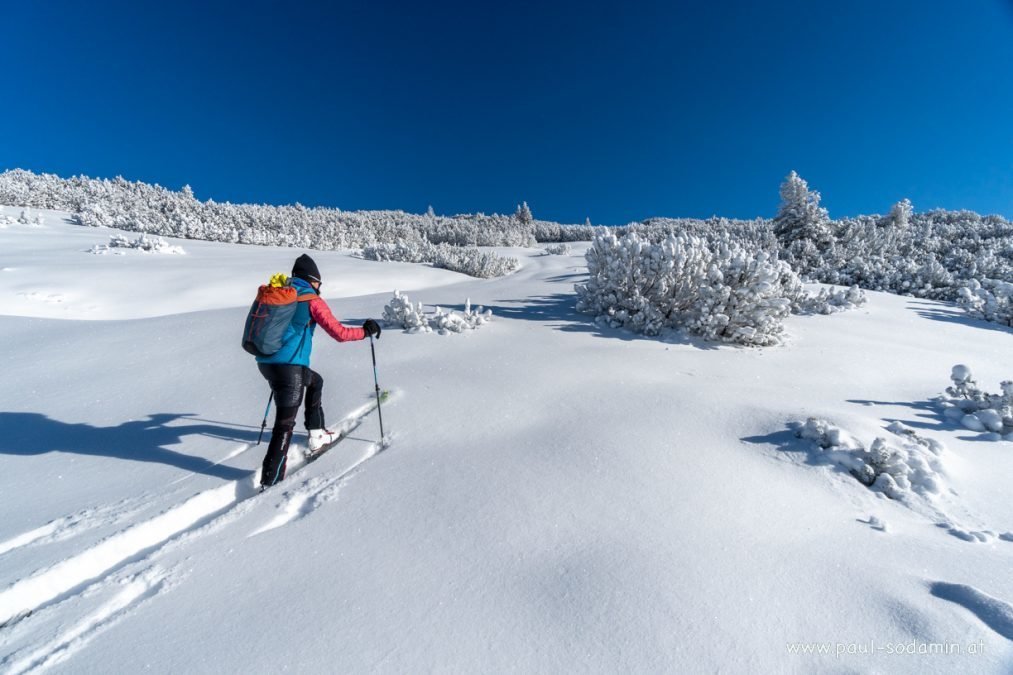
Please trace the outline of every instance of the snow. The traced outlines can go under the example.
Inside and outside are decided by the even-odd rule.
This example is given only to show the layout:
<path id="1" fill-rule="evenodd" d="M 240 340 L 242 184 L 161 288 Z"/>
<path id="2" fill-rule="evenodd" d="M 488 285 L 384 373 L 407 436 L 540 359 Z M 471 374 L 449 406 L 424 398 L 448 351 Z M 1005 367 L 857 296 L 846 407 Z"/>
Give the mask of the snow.
<path id="1" fill-rule="evenodd" d="M 387 329 L 375 346 L 380 385 L 396 393 L 382 411 L 391 446 L 379 454 L 375 413 L 319 460 L 298 468 L 280 485 L 258 495 L 254 475 L 266 445 L 256 445 L 268 389 L 238 339 L 255 288 L 274 272 L 287 271 L 300 250 L 171 239 L 186 255 L 90 255 L 117 231 L 72 225 L 63 213 L 32 210 L 28 224 L 16 222 L 22 209 L 2 208 L 12 220 L 0 232 L 0 369 L 4 374 L 0 405 L 0 625 L 0 671 L 106 672 L 497 672 L 1007 672 L 1013 656 L 1010 634 L 1013 446 L 1007 441 L 985 443 L 935 402 L 957 362 L 986 382 L 1009 379 L 1010 328 L 969 318 L 955 305 L 868 291 L 865 305 L 841 314 L 785 317 L 783 346 L 747 349 L 671 334 L 652 339 L 598 324 L 576 311 L 574 284 L 586 281 L 585 244 L 573 244 L 572 256 L 546 256 L 541 248 L 495 249 L 522 262 L 508 277 L 482 280 L 422 265 L 368 262 L 347 251 L 312 253 L 324 275 L 323 291 L 337 317 L 354 324 L 380 317 L 395 288 L 435 309 L 463 312 L 469 302 L 493 312 L 484 329 L 451 336 Z M 797 438 L 790 423 L 825 419 L 837 447 L 870 447 L 879 436 L 900 453 L 902 473 L 924 489 L 900 500 L 868 487 L 834 462 L 814 462 L 812 441 Z M 374 379 L 368 343 L 338 344 L 319 334 L 313 364 L 325 377 L 325 410 L 336 425 L 367 403 Z M 963 653 L 847 653 L 873 640 L 880 645 L 960 644 Z M 799 645 L 829 645 L 830 654 L 790 652 Z"/>

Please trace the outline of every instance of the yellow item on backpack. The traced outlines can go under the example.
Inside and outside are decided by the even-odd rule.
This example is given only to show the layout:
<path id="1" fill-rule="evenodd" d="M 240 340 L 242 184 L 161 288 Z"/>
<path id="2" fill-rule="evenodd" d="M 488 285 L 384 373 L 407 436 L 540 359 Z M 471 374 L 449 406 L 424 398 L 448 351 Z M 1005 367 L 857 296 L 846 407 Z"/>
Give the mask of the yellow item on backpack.
<path id="1" fill-rule="evenodd" d="M 289 280 L 289 277 L 283 273 L 277 273 L 272 276 L 269 283 L 270 287 L 279 288 L 283 287 L 287 285 Z"/>

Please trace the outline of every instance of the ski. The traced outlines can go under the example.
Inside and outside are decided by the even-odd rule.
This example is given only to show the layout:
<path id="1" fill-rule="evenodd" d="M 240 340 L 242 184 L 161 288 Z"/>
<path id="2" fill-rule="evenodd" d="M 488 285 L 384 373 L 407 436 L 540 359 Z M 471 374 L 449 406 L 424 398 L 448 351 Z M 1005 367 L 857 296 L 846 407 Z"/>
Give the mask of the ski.
<path id="1" fill-rule="evenodd" d="M 304 453 L 304 462 L 308 464 L 316 460 L 342 441 L 353 431 L 361 425 L 362 421 L 382 404 L 390 398 L 390 390 L 382 390 L 378 398 L 374 397 L 370 402 L 345 419 L 341 424 L 337 438 L 331 442 L 312 452 L 307 449 Z M 379 452 L 386 448 L 386 439 L 382 439 L 379 445 Z"/>

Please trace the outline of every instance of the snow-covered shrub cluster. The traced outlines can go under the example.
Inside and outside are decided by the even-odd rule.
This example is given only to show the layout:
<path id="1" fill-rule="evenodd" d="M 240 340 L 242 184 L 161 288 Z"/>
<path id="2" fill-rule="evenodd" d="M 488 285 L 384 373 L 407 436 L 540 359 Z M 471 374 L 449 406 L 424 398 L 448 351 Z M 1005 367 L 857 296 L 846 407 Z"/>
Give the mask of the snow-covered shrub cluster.
<path id="1" fill-rule="evenodd" d="M 172 245 L 160 237 L 145 235 L 137 238 L 131 239 L 122 235 L 111 235 L 109 245 L 95 245 L 89 252 L 96 254 L 106 254 L 111 252 L 118 255 L 122 255 L 123 251 L 113 249 L 136 249 L 143 253 L 175 254 L 181 255 L 186 253 L 181 246 Z"/>
<path id="2" fill-rule="evenodd" d="M 468 298 L 463 312 L 445 311 L 437 306 L 432 314 L 425 313 L 421 302 L 413 305 L 406 294 L 395 291 L 391 302 L 385 306 L 382 318 L 386 325 L 400 327 L 410 333 L 433 332 L 444 334 L 451 332 L 457 333 L 477 329 L 492 319 L 492 311 L 482 307 L 472 308 Z"/>
<path id="3" fill-rule="evenodd" d="M 517 259 L 504 257 L 488 251 L 483 251 L 475 247 L 463 247 L 446 244 L 433 244 L 424 239 L 408 242 L 374 244 L 363 248 L 363 257 L 369 260 L 420 263 L 428 263 L 438 267 L 480 278 L 492 278 L 506 275 L 516 270 L 519 266 Z"/>
<path id="4" fill-rule="evenodd" d="M 122 178 L 100 180 L 81 176 L 68 179 L 16 169 L 0 173 L 0 204 L 73 212 L 78 223 L 88 226 L 101 226 L 171 237 L 328 250 L 363 247 L 371 244 L 425 241 L 456 246 L 533 246 L 536 242 L 535 230 L 554 237 L 546 241 L 563 241 L 582 232 L 589 240 L 590 228 L 547 223 L 530 218 L 530 209 L 522 216 L 477 213 L 453 216 L 438 216 L 430 209 L 426 214 L 412 214 L 401 211 L 344 211 L 333 208 L 309 208 L 302 205 L 280 206 L 223 203 L 197 200 L 188 185 L 177 193 L 157 185 L 128 181 Z"/>
<path id="5" fill-rule="evenodd" d="M 547 221 L 533 220 L 533 224 L 536 241 L 542 243 L 556 242 L 560 243 L 582 241 L 591 241 L 597 228 L 590 223 L 589 219 L 582 225 L 568 225 Z"/>
<path id="6" fill-rule="evenodd" d="M 823 288 L 815 295 L 807 293 L 802 293 L 793 297 L 792 312 L 800 314 L 821 314 L 825 315 L 858 308 L 867 302 L 865 292 L 855 285 L 847 289 L 841 288 L 835 289 Z"/>
<path id="7" fill-rule="evenodd" d="M 655 243 L 644 239 L 635 229 L 620 237 L 611 231 L 601 230 L 586 253 L 589 275 L 587 282 L 575 285 L 578 311 L 595 316 L 597 321 L 613 327 L 623 327 L 648 335 L 657 335 L 666 329 L 680 329 L 706 339 L 758 346 L 777 344 L 783 331 L 783 320 L 796 308 L 807 307 L 819 312 L 830 306 L 844 307 L 860 304 L 864 297 L 859 291 L 824 292 L 814 298 L 806 294 L 798 277 L 787 264 L 766 252 L 747 248 L 731 237 L 706 237 L 682 233 L 668 234 L 663 241 Z"/>
<path id="8" fill-rule="evenodd" d="M 570 254 L 572 250 L 568 244 L 564 243 L 547 245 L 544 250 L 547 255 L 555 255 L 566 256 Z"/>
<path id="9" fill-rule="evenodd" d="M 973 377 L 971 370 L 966 365 L 958 364 L 952 368 L 951 375 L 952 385 L 946 389 L 945 395 L 935 400 L 943 411 L 944 417 L 973 431 L 987 433 L 987 438 L 1013 441 L 1013 381 L 1004 381 L 1000 383 L 1002 394 L 990 394 L 980 389 Z"/>
<path id="10" fill-rule="evenodd" d="M 932 499 L 942 494 L 945 488 L 941 458 L 945 448 L 937 441 L 920 436 L 914 430 L 899 422 L 894 422 L 886 429 L 893 434 L 892 438 L 877 437 L 868 448 L 847 432 L 824 419 L 810 418 L 805 423 L 793 423 L 796 436 L 813 442 L 811 456 L 815 461 L 840 465 L 866 486 L 891 498 L 905 501 L 916 495 Z"/>
<path id="11" fill-rule="evenodd" d="M 1000 322 L 1010 315 L 1002 310 L 1003 298 L 1009 297 L 1007 284 L 1013 281 L 1013 223 L 999 216 L 981 216 L 973 212 L 936 210 L 917 214 L 907 198 L 895 204 L 887 216 L 862 216 L 831 221 L 821 206 L 819 193 L 809 190 L 805 181 L 792 172 L 781 187 L 782 203 L 773 225 L 786 257 L 801 275 L 817 281 L 932 299 L 953 301 L 963 298 L 965 308 L 974 315 Z"/>
<path id="12" fill-rule="evenodd" d="M 958 304 L 972 317 L 983 319 L 1009 326 L 1013 326 L 1013 283 L 991 279 L 972 279 L 959 289 Z"/>
<path id="13" fill-rule="evenodd" d="M 622 227 L 610 228 L 618 237 L 633 232 L 643 239 L 652 243 L 660 243 L 673 234 L 683 234 L 697 236 L 713 244 L 719 244 L 728 240 L 733 240 L 745 247 L 775 255 L 780 253 L 781 247 L 771 228 L 771 221 L 761 219 L 741 220 L 713 217 L 704 220 L 681 218 L 651 218 L 639 223 L 632 223 Z"/>
<path id="14" fill-rule="evenodd" d="M 425 315 L 421 301 L 414 306 L 407 295 L 395 290 L 393 299 L 384 307 L 382 319 L 386 325 L 399 327 L 411 332 L 428 332 L 428 320 Z"/>
<path id="15" fill-rule="evenodd" d="M 36 214 L 33 218 L 27 210 L 22 210 L 16 222 L 23 225 L 42 226 L 43 223 L 41 214 Z M 8 223 L 12 223 L 16 221 L 8 217 L 6 219 Z"/>

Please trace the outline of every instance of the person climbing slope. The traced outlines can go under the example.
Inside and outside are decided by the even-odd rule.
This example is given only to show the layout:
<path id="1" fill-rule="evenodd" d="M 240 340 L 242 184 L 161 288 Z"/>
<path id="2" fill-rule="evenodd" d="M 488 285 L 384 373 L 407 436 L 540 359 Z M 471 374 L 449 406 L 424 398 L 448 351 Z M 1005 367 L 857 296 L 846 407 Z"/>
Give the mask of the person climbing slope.
<path id="1" fill-rule="evenodd" d="M 344 326 L 335 318 L 326 302 L 319 294 L 322 282 L 318 267 L 310 256 L 303 254 L 295 261 L 288 284 L 297 290 L 298 304 L 292 319 L 282 338 L 281 348 L 270 356 L 257 356 L 258 369 L 271 387 L 276 403 L 276 415 L 269 446 L 262 465 L 261 484 L 262 488 L 276 484 L 285 477 L 288 449 L 305 391 L 304 423 L 309 435 L 309 452 L 314 452 L 334 441 L 338 435 L 326 429 L 322 402 L 323 380 L 320 374 L 310 368 L 310 359 L 315 328 L 319 325 L 338 342 L 358 341 L 370 336 L 379 337 L 382 329 L 374 319 L 367 319 L 360 328 Z"/>

